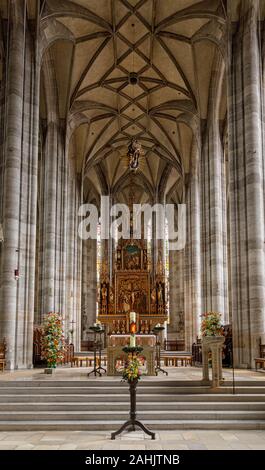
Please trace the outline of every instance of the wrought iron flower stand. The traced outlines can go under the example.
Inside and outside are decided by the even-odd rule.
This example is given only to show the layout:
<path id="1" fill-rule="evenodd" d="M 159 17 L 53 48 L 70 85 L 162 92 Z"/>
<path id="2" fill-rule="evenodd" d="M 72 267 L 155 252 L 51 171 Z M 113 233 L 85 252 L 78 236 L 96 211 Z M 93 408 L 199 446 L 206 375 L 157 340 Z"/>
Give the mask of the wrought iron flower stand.
<path id="1" fill-rule="evenodd" d="M 155 438 L 155 433 L 149 430 L 142 422 L 137 419 L 136 404 L 136 390 L 138 381 L 136 378 L 136 380 L 129 382 L 130 400 L 130 418 L 121 426 L 119 430 L 112 433 L 111 434 L 111 439 L 113 440 L 127 428 L 132 428 L 128 430 L 136 431 L 135 430 L 135 426 L 137 426 L 141 428 L 147 435 L 151 436 L 152 440 L 156 439 Z"/>
<path id="2" fill-rule="evenodd" d="M 130 394 L 130 416 L 128 420 L 116 431 L 111 434 L 111 439 L 113 440 L 127 428 L 129 428 L 129 431 L 135 431 L 136 426 L 140 427 L 147 435 L 151 436 L 152 440 L 156 439 L 155 438 L 155 433 L 149 430 L 142 422 L 137 419 L 136 402 L 136 392 L 138 381 L 138 379 L 134 379 L 133 381 L 128 381 Z M 132 355 L 136 356 L 143 349 L 139 347 L 132 348 L 134 347 L 126 347 L 122 350 L 127 353 L 131 353 Z"/>

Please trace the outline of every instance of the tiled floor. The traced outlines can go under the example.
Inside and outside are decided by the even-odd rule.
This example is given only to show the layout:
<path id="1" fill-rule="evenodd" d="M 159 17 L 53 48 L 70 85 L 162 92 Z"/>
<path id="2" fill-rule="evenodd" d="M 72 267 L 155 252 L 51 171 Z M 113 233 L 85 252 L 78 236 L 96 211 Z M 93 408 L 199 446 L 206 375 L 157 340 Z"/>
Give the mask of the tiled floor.
<path id="1" fill-rule="evenodd" d="M 110 441 L 110 432 L 103 431 L 103 432 L 70 431 L 28 432 L 0 432 L 0 450 L 89 450 L 120 450 L 124 449 L 133 450 L 209 450 L 265 450 L 265 431 L 161 431 L 156 434 L 156 440 L 152 441 L 148 436 L 144 436 L 142 432 L 137 432 L 126 434 L 118 438 L 114 441 Z"/>

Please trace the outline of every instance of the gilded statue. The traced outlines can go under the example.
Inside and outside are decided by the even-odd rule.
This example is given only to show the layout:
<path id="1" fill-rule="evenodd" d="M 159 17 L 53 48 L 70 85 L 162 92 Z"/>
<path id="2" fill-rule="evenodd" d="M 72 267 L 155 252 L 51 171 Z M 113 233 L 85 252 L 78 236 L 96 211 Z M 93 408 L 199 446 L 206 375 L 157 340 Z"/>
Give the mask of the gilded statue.
<path id="1" fill-rule="evenodd" d="M 154 287 L 151 293 L 151 301 L 152 305 L 156 304 L 156 290 Z"/>
<path id="2" fill-rule="evenodd" d="M 110 304 L 113 304 L 114 302 L 114 295 L 112 287 L 111 287 L 109 291 L 109 300 Z"/>
<path id="3" fill-rule="evenodd" d="M 158 305 L 161 305 L 159 306 L 163 305 L 163 288 L 161 282 L 159 282 L 157 293 L 158 303 Z"/>
<path id="4" fill-rule="evenodd" d="M 130 304 L 129 299 L 127 294 L 125 293 L 123 297 L 123 313 L 127 313 L 129 312 L 131 308 L 130 309 Z"/>

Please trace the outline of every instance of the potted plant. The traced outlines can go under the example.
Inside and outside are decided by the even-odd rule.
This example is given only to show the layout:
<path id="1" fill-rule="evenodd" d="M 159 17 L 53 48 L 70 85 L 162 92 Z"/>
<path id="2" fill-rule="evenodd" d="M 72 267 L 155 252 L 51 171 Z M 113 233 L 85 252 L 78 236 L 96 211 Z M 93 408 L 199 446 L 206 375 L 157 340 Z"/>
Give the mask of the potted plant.
<path id="1" fill-rule="evenodd" d="M 62 361 L 64 357 L 65 345 L 65 341 L 63 333 L 62 317 L 59 313 L 51 312 L 47 314 L 47 315 L 44 321 L 43 328 L 42 351 L 42 357 L 46 360 L 47 364 L 47 369 L 45 369 L 45 373 L 51 374 L 56 367 L 58 363 Z"/>

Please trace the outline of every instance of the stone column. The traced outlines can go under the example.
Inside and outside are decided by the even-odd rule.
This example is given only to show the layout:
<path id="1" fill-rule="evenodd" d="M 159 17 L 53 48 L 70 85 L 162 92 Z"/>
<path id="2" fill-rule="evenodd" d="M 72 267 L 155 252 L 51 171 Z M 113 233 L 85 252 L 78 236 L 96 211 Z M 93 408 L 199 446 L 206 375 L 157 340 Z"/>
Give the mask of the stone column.
<path id="1" fill-rule="evenodd" d="M 76 323 L 74 295 L 75 295 L 74 288 L 74 281 L 75 269 L 74 265 L 75 255 L 75 236 L 78 234 L 75 234 L 74 214 L 75 202 L 74 204 L 75 197 L 74 184 L 74 180 L 70 177 L 68 169 L 68 183 L 67 187 L 68 191 L 67 198 L 67 224 L 68 228 L 67 233 L 67 252 L 66 275 L 66 323 L 66 332 L 73 329 L 74 331 L 73 339 L 74 345 L 76 342 Z"/>
<path id="2" fill-rule="evenodd" d="M 20 367 L 32 367 L 33 307 L 35 266 L 37 174 L 37 164 L 39 81 L 39 66 L 27 27 L 25 0 L 10 0 L 9 5 L 9 29 L 10 33 L 6 67 L 7 71 L 5 121 L 5 136 L 3 182 L 2 217 L 5 240 L 2 249 L 1 268 L 0 303 L 1 312 L 0 327 L 0 334 L 1 338 L 5 337 L 7 342 L 7 368 L 12 369 Z M 19 279 L 15 280 L 14 269 L 19 269 Z"/>
<path id="3" fill-rule="evenodd" d="M 191 351 L 192 343 L 195 342 L 200 330 L 201 300 L 201 256 L 200 233 L 200 203 L 199 180 L 199 160 L 198 155 L 199 151 L 196 146 L 194 147 L 193 164 L 191 171 L 191 175 L 187 191 L 187 237 L 185 250 L 186 270 L 186 283 L 185 306 L 185 341 L 186 349 Z"/>
<path id="4" fill-rule="evenodd" d="M 169 302 L 169 314 L 170 322 L 168 328 L 168 339 L 172 339 L 185 340 L 185 329 L 184 306 L 184 251 L 175 251 L 171 250 L 169 256 L 169 293 L 170 297 Z"/>
<path id="5" fill-rule="evenodd" d="M 47 50 L 42 60 L 43 80 L 47 105 L 47 125 L 45 130 L 44 141 L 40 162 L 39 175 L 39 222 L 40 226 L 39 235 L 39 248 L 38 259 L 39 265 L 38 274 L 39 278 L 38 307 L 37 318 L 43 321 L 43 316 L 51 311 L 60 312 L 64 318 L 66 306 L 65 304 L 66 254 L 67 210 L 67 173 L 68 157 L 65 150 L 65 123 L 59 119 L 58 91 L 51 50 Z"/>
<path id="6" fill-rule="evenodd" d="M 58 173 L 57 169 L 59 156 L 58 145 L 59 129 L 56 123 L 52 122 L 48 124 L 45 146 L 44 157 L 44 191 L 43 195 L 44 199 L 44 233 L 43 262 L 44 272 L 42 298 L 42 316 L 51 311 L 59 311 L 59 307 L 58 303 L 55 274 L 59 274 L 56 270 L 56 259 L 59 254 L 56 249 L 58 229 L 57 222 L 58 213 L 57 212 L 58 188 Z"/>
<path id="7" fill-rule="evenodd" d="M 224 319 L 227 315 L 228 310 L 227 293 L 227 271 L 226 248 L 226 235 L 225 176 L 224 167 L 225 163 L 223 146 L 221 141 L 219 108 L 223 90 L 223 82 L 225 69 L 225 65 L 219 52 L 214 62 L 209 95 L 209 110 L 208 114 L 207 125 L 203 133 L 202 142 L 201 171 L 201 239 L 202 261 L 202 307 L 203 311 L 216 311 L 221 313 Z"/>
<path id="8" fill-rule="evenodd" d="M 66 212 L 67 227 L 66 240 L 66 263 L 64 269 L 66 277 L 66 281 L 65 300 L 66 304 L 65 311 L 65 331 L 67 336 L 68 331 L 74 329 L 73 340 L 76 352 L 80 350 L 81 332 L 81 300 L 82 256 L 82 241 L 78 235 L 78 226 L 80 219 L 78 216 L 78 211 L 80 204 L 81 197 L 80 188 L 77 178 L 74 159 L 69 159 L 67 165 L 67 189 Z"/>
<path id="9" fill-rule="evenodd" d="M 243 0 L 238 11 L 240 15 L 239 23 L 230 37 L 230 55 L 228 81 L 229 85 L 228 110 L 229 155 L 230 179 L 229 183 L 230 199 L 230 227 L 232 302 L 233 326 L 234 360 L 236 367 L 254 367 L 254 359 L 259 353 L 258 345 L 259 339 L 265 332 L 265 282 L 264 249 L 264 188 L 263 184 L 264 172 L 264 157 L 262 135 L 263 116 L 261 94 L 261 62 L 259 36 L 259 12 L 260 4 L 259 0 Z M 231 14 L 234 5 L 230 0 L 229 5 Z"/>
<path id="10" fill-rule="evenodd" d="M 74 299 L 75 311 L 76 331 L 76 335 L 75 344 L 76 350 L 81 350 L 81 302 L 82 286 L 81 282 L 82 278 L 82 241 L 78 234 L 78 227 L 80 220 L 78 216 L 78 211 L 80 206 L 81 200 L 80 186 L 76 174 L 75 177 L 75 192 L 76 196 L 75 203 L 74 224 L 75 228 L 75 261 L 74 284 Z"/>
<path id="11" fill-rule="evenodd" d="M 82 259 L 83 263 L 82 284 L 82 327 L 83 339 L 87 339 L 87 333 L 89 333 L 89 327 L 95 323 L 96 319 L 96 313 L 97 291 L 97 267 L 96 263 L 97 255 L 97 241 L 92 239 L 88 239 L 83 241 L 83 248 Z"/>

